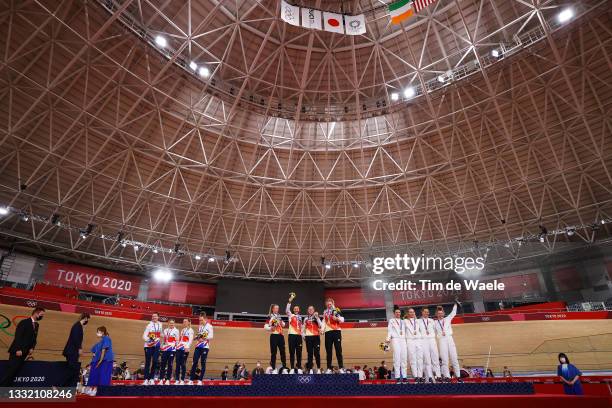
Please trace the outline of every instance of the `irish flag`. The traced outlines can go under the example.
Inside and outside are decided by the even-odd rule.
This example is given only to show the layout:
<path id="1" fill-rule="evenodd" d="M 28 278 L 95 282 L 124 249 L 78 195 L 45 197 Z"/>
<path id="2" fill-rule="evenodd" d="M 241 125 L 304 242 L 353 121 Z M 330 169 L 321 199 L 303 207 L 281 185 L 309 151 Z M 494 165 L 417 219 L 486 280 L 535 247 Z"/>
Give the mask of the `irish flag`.
<path id="1" fill-rule="evenodd" d="M 412 5 L 412 0 L 400 0 L 388 5 L 389 11 L 391 18 L 391 22 L 394 24 L 399 24 L 403 21 L 414 15 L 414 11 Z"/>

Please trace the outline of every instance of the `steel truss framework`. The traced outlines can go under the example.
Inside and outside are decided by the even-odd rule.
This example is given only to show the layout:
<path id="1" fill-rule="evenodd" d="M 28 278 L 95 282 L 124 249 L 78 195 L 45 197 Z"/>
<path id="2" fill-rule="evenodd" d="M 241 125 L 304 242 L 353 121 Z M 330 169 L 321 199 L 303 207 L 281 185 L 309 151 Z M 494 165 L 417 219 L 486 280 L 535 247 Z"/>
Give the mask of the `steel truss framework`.
<path id="1" fill-rule="evenodd" d="M 392 28 L 382 11 L 368 18 L 368 35 L 352 38 L 287 26 L 279 20 L 277 0 L 212 0 L 193 2 L 130 0 L 100 3 L 91 1 L 4 1 L 0 13 L 0 202 L 33 214 L 61 214 L 61 223 L 74 226 L 96 225 L 96 235 L 114 236 L 121 230 L 125 239 L 148 244 L 138 252 L 113 240 L 83 239 L 77 232 L 32 218 L 25 222 L 14 216 L 0 218 L 0 234 L 15 238 L 21 247 L 82 261 L 138 269 L 167 264 L 188 276 L 209 279 L 225 276 L 265 279 L 321 279 L 336 283 L 369 277 L 368 268 L 321 268 L 321 255 L 331 262 L 367 261 L 371 255 L 396 251 L 456 252 L 458 248 L 508 240 L 536 233 L 540 224 L 551 230 L 612 219 L 612 18 L 610 1 L 576 1 L 577 19 L 553 30 L 549 23 L 565 4 L 555 1 L 497 0 L 441 1 L 406 27 Z M 534 28 L 544 33 L 542 39 L 472 75 L 407 102 L 391 105 L 388 92 L 413 84 L 423 86 L 429 79 L 467 63 L 482 65 L 491 50 Z M 152 33 L 164 33 L 173 47 L 169 57 L 136 35 L 124 22 L 127 14 Z M 173 248 L 176 243 L 189 252 L 224 254 L 228 249 L 237 262 L 207 262 L 172 251 L 153 253 L 152 247 Z M 589 242 L 609 236 L 609 223 L 596 230 L 580 230 L 572 238 L 556 235 L 542 247 L 552 251 L 558 239 Z M 175 65 L 184 54 L 211 68 L 212 77 L 205 81 Z M 344 2 L 354 12 L 377 5 L 372 0 Z M 360 112 L 359 106 L 385 100 L 390 109 Z M 284 118 L 273 111 L 279 102 L 293 107 Z M 244 102 L 251 94 L 264 99 L 263 109 Z M 508 246 L 509 256 L 520 257 L 520 247 Z"/>

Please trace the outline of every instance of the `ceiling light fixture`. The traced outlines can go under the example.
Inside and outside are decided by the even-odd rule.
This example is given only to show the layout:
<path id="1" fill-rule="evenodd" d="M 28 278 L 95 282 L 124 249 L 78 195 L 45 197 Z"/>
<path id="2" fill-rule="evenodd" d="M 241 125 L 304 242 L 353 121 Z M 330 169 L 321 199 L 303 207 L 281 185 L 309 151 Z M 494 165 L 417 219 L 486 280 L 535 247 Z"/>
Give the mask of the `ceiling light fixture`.
<path id="1" fill-rule="evenodd" d="M 172 280 L 173 276 L 173 275 L 169 270 L 161 268 L 162 269 L 158 269 L 153 272 L 153 279 L 160 282 L 168 282 Z"/>
<path id="2" fill-rule="evenodd" d="M 195 255 L 195 260 L 199 260 L 197 261 L 201 260 L 201 256 L 199 255 Z"/>
<path id="3" fill-rule="evenodd" d="M 206 67 L 200 67 L 198 71 L 199 75 L 204 78 L 208 78 L 210 75 L 210 70 Z"/>
<path id="4" fill-rule="evenodd" d="M 557 15 L 557 19 L 559 23 L 565 23 L 572 19 L 574 16 L 574 10 L 571 8 L 567 8 L 563 10 Z"/>
<path id="5" fill-rule="evenodd" d="M 8 207 L 0 207 L 0 216 L 4 216 L 9 214 L 9 210 Z"/>
<path id="6" fill-rule="evenodd" d="M 198 67 L 196 63 L 193 61 L 191 61 L 189 65 L 190 68 L 194 71 L 196 71 Z"/>
<path id="7" fill-rule="evenodd" d="M 415 91 L 414 87 L 409 87 L 404 90 L 404 97 L 409 98 L 411 98 L 415 96 L 416 95 L 416 91 Z"/>
<path id="8" fill-rule="evenodd" d="M 494 58 L 498 58 L 500 55 L 500 54 L 499 50 L 495 49 L 494 48 L 491 52 L 491 54 Z"/>
<path id="9" fill-rule="evenodd" d="M 399 99 L 399 94 L 395 92 L 393 93 L 391 93 L 391 100 L 394 101 L 398 101 Z"/>
<path id="10" fill-rule="evenodd" d="M 155 38 L 155 43 L 159 46 L 163 48 L 164 48 L 167 46 L 167 42 L 166 38 L 160 35 L 157 35 Z"/>

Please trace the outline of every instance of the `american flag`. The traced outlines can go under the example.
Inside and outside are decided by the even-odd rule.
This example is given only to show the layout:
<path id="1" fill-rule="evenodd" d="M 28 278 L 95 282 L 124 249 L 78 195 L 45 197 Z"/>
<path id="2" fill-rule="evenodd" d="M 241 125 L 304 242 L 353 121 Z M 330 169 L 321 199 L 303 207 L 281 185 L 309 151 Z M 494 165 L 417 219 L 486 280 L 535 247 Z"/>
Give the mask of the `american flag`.
<path id="1" fill-rule="evenodd" d="M 438 0 L 414 0 L 413 5 L 415 12 L 418 13 L 423 9 L 428 6 L 436 2 Z"/>

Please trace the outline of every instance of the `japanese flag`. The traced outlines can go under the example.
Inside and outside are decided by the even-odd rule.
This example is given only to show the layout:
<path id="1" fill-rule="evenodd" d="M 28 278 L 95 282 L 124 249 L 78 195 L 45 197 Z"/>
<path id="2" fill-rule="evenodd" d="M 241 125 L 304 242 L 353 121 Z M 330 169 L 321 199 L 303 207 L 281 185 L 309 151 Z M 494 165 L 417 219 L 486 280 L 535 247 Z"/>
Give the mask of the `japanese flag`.
<path id="1" fill-rule="evenodd" d="M 330 12 L 323 12 L 324 26 L 324 30 L 326 31 L 344 34 L 344 27 L 343 16 L 344 15 Z"/>
<path id="2" fill-rule="evenodd" d="M 347 15 L 344 16 L 345 26 L 346 30 L 346 34 L 351 35 L 358 35 L 366 33 L 366 28 L 365 17 L 362 13 L 361 15 L 357 15 L 353 16 Z"/>
<path id="3" fill-rule="evenodd" d="M 300 26 L 299 17 L 299 13 L 300 11 L 298 6 L 294 6 L 288 3 L 284 0 L 281 0 L 281 19 L 287 23 L 296 26 Z"/>
<path id="4" fill-rule="evenodd" d="M 309 8 L 302 8 L 301 10 L 302 22 L 302 26 L 305 28 L 322 30 L 322 14 L 320 10 L 313 9 Z"/>

